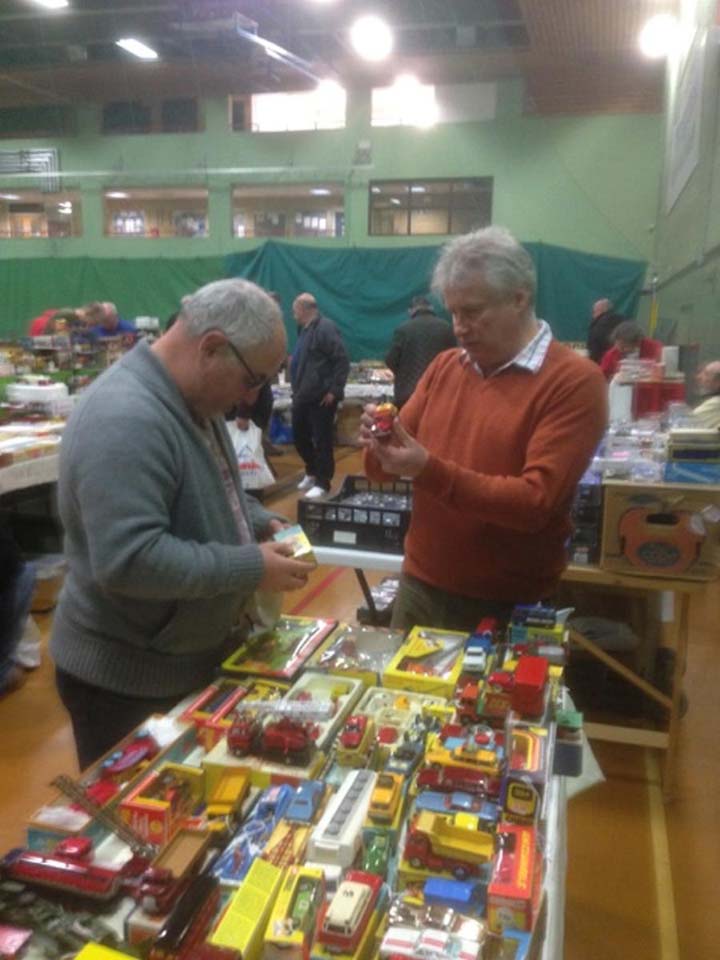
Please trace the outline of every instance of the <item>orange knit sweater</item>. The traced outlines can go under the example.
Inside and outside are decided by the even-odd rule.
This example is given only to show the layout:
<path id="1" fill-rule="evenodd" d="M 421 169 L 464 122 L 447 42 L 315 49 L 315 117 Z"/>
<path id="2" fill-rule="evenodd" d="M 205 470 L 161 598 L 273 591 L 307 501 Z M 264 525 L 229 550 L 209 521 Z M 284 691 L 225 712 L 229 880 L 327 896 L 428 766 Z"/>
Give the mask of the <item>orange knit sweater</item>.
<path id="1" fill-rule="evenodd" d="M 403 425 L 431 454 L 426 467 L 415 480 L 412 519 L 405 543 L 404 571 L 435 587 L 461 596 L 517 602 L 533 602 L 550 595 L 565 565 L 565 543 L 571 529 L 569 514 L 574 490 L 602 436 L 607 420 L 607 388 L 599 367 L 552 340 L 543 365 L 536 374 L 513 366 L 488 379 L 482 378 L 458 349 L 444 352 L 430 365 L 401 414 Z M 366 453 L 366 474 L 372 479 L 388 479 L 372 456 Z"/>

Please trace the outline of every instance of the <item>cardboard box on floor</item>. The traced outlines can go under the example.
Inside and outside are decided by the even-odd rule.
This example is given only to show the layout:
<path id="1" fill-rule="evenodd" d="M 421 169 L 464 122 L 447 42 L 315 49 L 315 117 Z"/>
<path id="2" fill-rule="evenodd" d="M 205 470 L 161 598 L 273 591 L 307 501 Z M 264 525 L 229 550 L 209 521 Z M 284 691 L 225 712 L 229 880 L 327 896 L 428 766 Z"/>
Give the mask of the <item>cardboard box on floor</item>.
<path id="1" fill-rule="evenodd" d="M 601 563 L 603 569 L 626 574 L 673 579 L 714 580 L 720 571 L 720 486 L 689 484 L 644 484 L 615 481 L 606 481 Z"/>

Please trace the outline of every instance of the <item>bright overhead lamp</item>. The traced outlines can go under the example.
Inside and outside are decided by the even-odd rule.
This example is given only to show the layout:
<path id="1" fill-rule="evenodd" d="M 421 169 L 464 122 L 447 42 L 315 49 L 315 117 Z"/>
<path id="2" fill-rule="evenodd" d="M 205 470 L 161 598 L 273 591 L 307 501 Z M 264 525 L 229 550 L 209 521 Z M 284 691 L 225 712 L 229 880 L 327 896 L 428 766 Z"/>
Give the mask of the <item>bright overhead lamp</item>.
<path id="1" fill-rule="evenodd" d="M 69 0 L 34 0 L 34 2 L 43 7 L 49 9 L 61 9 L 69 6 Z"/>
<path id="2" fill-rule="evenodd" d="M 370 191 L 374 194 L 380 194 L 381 192 L 381 188 L 377 186 L 372 186 Z"/>
<path id="3" fill-rule="evenodd" d="M 350 29 L 350 40 L 355 51 L 363 59 L 374 62 L 386 59 L 392 51 L 394 44 L 393 34 L 387 23 L 375 15 L 365 15 L 356 20 Z"/>
<path id="4" fill-rule="evenodd" d="M 312 188 L 310 191 L 311 194 L 317 196 L 327 196 L 331 195 L 331 190 L 327 188 Z"/>
<path id="5" fill-rule="evenodd" d="M 420 80 L 413 74 L 400 74 L 394 79 L 393 88 L 399 92 L 404 91 L 415 94 L 420 86 Z"/>
<path id="6" fill-rule="evenodd" d="M 660 14 L 651 18 L 646 22 L 639 35 L 639 44 L 641 52 L 648 58 L 655 59 L 667 57 L 673 47 L 677 43 L 679 27 L 678 21 L 674 16 L 667 14 Z"/>
<path id="7" fill-rule="evenodd" d="M 345 95 L 345 90 L 337 81 L 330 78 L 325 78 L 320 80 L 316 88 L 316 93 L 325 99 L 331 99 L 340 97 Z"/>
<path id="8" fill-rule="evenodd" d="M 20 195 L 14 194 L 0 194 L 0 199 L 7 200 L 17 200 L 21 199 Z"/>
<path id="9" fill-rule="evenodd" d="M 391 204 L 396 205 L 401 205 L 401 200 L 397 198 L 393 197 L 390 200 Z"/>
<path id="10" fill-rule="evenodd" d="M 132 38 L 123 38 L 116 41 L 116 45 L 120 47 L 140 59 L 147 60 L 154 60 L 158 59 L 158 53 L 153 49 L 139 40 Z"/>
<path id="11" fill-rule="evenodd" d="M 413 193 L 421 194 L 426 192 L 426 187 L 419 185 L 411 185 L 410 189 L 412 194 Z"/>
<path id="12" fill-rule="evenodd" d="M 130 196 L 128 193 L 119 191 L 113 191 L 111 192 L 107 192 L 106 195 L 107 198 L 116 199 L 126 199 Z"/>

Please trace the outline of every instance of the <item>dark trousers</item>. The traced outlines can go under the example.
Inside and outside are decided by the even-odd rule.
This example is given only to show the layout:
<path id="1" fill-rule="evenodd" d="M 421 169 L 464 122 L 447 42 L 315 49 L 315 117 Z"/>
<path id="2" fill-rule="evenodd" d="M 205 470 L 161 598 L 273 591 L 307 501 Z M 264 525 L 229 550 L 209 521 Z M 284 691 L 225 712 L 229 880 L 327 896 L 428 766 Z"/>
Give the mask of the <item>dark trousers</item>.
<path id="1" fill-rule="evenodd" d="M 22 563 L 19 572 L 12 582 L 0 591 L 0 692 L 1 692 L 15 663 L 14 656 L 21 639 L 26 619 L 30 610 L 36 578 L 35 566 L 31 563 Z"/>
<path id="2" fill-rule="evenodd" d="M 56 668 L 56 684 L 61 701 L 70 714 L 80 770 L 83 770 L 101 757 L 153 713 L 167 713 L 181 698 L 136 698 L 116 693 L 90 685 Z"/>
<path id="3" fill-rule="evenodd" d="M 503 629 L 510 618 L 515 603 L 471 598 L 455 595 L 434 587 L 406 574 L 401 574 L 398 593 L 393 608 L 391 627 L 408 631 L 415 625 L 467 632 L 472 632 L 483 617 L 495 617 Z"/>
<path id="4" fill-rule="evenodd" d="M 333 451 L 334 421 L 337 405 L 322 406 L 317 402 L 309 403 L 302 402 L 292 404 L 292 425 L 294 444 L 305 465 L 306 475 L 314 477 L 317 485 L 329 491 L 335 468 Z"/>

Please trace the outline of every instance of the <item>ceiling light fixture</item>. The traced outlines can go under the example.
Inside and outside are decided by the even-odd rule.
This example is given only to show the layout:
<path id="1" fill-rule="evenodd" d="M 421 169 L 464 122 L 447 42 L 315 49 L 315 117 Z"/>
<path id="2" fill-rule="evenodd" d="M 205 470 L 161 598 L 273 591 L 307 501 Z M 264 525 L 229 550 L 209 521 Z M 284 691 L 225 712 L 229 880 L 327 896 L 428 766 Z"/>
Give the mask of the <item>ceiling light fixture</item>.
<path id="1" fill-rule="evenodd" d="M 648 58 L 657 59 L 667 57 L 678 39 L 679 33 L 679 25 L 677 20 L 674 16 L 667 14 L 660 14 L 651 18 L 646 22 L 639 35 L 639 44 L 641 52 Z"/>
<path id="2" fill-rule="evenodd" d="M 106 192 L 106 197 L 112 199 L 125 199 L 129 198 L 129 194 L 125 192 L 118 191 Z"/>
<path id="3" fill-rule="evenodd" d="M 69 0 L 34 0 L 35 3 L 47 9 L 61 9 L 69 6 Z"/>
<path id="4" fill-rule="evenodd" d="M 401 200 L 397 198 L 393 197 L 391 199 L 390 197 L 390 202 L 394 205 L 401 205 Z"/>
<path id="5" fill-rule="evenodd" d="M 374 194 L 380 194 L 381 192 L 381 188 L 377 186 L 372 186 L 370 191 Z"/>
<path id="6" fill-rule="evenodd" d="M 385 21 L 374 15 L 367 15 L 357 19 L 350 29 L 350 38 L 353 48 L 360 57 L 369 61 L 376 62 L 386 59 L 392 51 L 394 44 L 394 39 L 392 31 Z"/>
<path id="7" fill-rule="evenodd" d="M 327 196 L 331 195 L 331 190 L 323 187 L 324 188 L 312 188 L 310 191 L 311 194 L 317 196 Z"/>
<path id="8" fill-rule="evenodd" d="M 410 189 L 412 193 L 416 193 L 420 194 L 426 192 L 426 187 L 419 185 L 412 185 Z"/>
<path id="9" fill-rule="evenodd" d="M 21 199 L 20 195 L 14 194 L 0 194 L 0 199 L 9 200 L 17 200 Z"/>
<path id="10" fill-rule="evenodd" d="M 142 42 L 134 38 L 123 38 L 116 41 L 116 45 L 120 47 L 140 59 L 147 60 L 158 60 L 158 54 L 155 50 Z"/>

